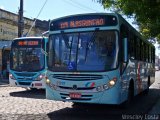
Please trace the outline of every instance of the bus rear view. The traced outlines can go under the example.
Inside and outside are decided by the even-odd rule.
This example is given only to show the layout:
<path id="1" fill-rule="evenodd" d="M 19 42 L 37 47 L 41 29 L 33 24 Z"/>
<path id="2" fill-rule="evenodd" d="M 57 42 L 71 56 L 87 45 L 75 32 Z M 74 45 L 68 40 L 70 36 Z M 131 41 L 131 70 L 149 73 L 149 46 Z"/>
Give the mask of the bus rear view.
<path id="1" fill-rule="evenodd" d="M 45 53 L 47 41 L 48 40 L 47 38 L 39 37 L 26 37 L 22 38 L 18 38 L 14 40 L 13 40 L 11 48 L 10 63 L 10 70 L 9 81 L 11 86 L 17 86 L 27 88 L 45 88 L 44 80 L 46 71 L 46 58 Z"/>

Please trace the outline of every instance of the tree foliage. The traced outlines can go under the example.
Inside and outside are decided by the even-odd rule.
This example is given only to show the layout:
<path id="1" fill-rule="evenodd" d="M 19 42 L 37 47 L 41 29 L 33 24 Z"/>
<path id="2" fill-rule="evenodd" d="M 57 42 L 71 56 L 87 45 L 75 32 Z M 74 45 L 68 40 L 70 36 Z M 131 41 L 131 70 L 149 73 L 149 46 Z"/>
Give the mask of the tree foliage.
<path id="1" fill-rule="evenodd" d="M 131 16 L 135 18 L 139 27 L 140 31 L 145 38 L 149 39 L 156 38 L 159 42 L 160 44 L 160 0 L 98 0 L 99 3 L 103 5 L 105 9 L 109 9 L 115 12 L 126 15 L 131 17 Z"/>

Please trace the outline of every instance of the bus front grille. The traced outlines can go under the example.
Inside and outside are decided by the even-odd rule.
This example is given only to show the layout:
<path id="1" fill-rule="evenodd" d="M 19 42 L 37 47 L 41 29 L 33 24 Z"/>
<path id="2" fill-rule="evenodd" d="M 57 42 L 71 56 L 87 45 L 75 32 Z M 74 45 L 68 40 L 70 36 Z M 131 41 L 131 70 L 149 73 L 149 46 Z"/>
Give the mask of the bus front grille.
<path id="1" fill-rule="evenodd" d="M 77 90 L 92 90 L 96 87 L 79 87 L 77 88 L 75 89 Z M 64 89 L 73 90 L 73 87 L 68 87 L 62 86 L 58 86 L 59 88 Z"/>
<path id="2" fill-rule="evenodd" d="M 90 80 L 94 80 L 103 79 L 103 76 L 101 75 L 87 74 L 55 74 L 51 76 L 54 77 L 52 78 L 63 80 L 79 81 Z"/>
<path id="3" fill-rule="evenodd" d="M 14 73 L 18 76 L 28 77 L 32 77 L 37 74 L 35 73 Z"/>

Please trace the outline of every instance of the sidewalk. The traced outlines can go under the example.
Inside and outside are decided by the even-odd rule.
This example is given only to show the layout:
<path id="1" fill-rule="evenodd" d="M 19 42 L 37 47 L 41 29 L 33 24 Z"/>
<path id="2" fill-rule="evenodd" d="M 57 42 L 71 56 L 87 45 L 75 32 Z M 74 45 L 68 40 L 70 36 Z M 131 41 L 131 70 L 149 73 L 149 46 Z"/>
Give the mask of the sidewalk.
<path id="1" fill-rule="evenodd" d="M 156 103 L 148 113 L 149 114 L 153 115 L 160 115 L 160 102 L 160 97 L 159 97 Z M 156 80 L 155 82 L 154 82 L 150 88 L 154 88 L 153 89 L 155 88 L 160 89 L 160 78 L 159 80 L 160 76 L 160 71 L 156 71 L 155 81 Z M 160 116 L 159 116 L 159 118 L 160 120 Z"/>

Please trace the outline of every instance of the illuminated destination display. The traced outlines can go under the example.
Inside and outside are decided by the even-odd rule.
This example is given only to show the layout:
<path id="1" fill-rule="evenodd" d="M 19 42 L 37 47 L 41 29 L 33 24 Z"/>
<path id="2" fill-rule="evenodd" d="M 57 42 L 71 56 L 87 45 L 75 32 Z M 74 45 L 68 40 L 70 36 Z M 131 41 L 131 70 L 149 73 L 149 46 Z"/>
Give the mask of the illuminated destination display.
<path id="1" fill-rule="evenodd" d="M 103 19 L 93 19 L 91 20 L 85 20 L 73 21 L 63 22 L 59 24 L 61 25 L 59 25 L 61 29 L 66 28 L 71 28 L 82 27 L 93 26 L 97 26 L 104 25 L 105 24 L 105 20 Z"/>
<path id="2" fill-rule="evenodd" d="M 37 41 L 28 41 L 28 45 L 38 45 L 40 43 Z"/>
<path id="3" fill-rule="evenodd" d="M 31 45 L 31 46 L 34 45 L 39 45 L 39 42 L 37 41 L 18 41 L 18 45 L 20 46 Z"/>
<path id="4" fill-rule="evenodd" d="M 60 19 L 54 20 L 50 23 L 50 30 L 53 31 L 58 30 L 69 29 L 78 28 L 93 27 L 108 26 L 113 26 L 117 25 L 117 18 L 115 16 L 111 15 L 83 15 L 81 16 L 72 16 Z"/>
<path id="5" fill-rule="evenodd" d="M 12 44 L 12 46 L 23 47 L 30 47 L 28 46 L 33 47 L 41 47 L 41 43 L 42 43 L 41 39 L 24 39 L 20 40 L 14 40 Z"/>
<path id="6" fill-rule="evenodd" d="M 18 45 L 23 46 L 23 45 L 27 45 L 27 41 L 20 41 L 19 40 Z"/>

